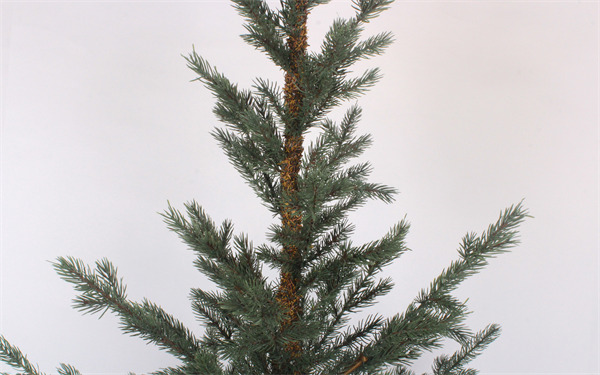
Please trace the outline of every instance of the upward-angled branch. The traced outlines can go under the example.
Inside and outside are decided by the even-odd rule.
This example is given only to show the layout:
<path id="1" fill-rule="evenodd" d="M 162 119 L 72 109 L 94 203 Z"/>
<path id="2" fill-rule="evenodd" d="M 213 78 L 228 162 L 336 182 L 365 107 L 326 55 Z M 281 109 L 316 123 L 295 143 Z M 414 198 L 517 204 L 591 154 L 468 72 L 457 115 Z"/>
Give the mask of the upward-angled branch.
<path id="1" fill-rule="evenodd" d="M 458 287 L 458 285 L 468 277 L 476 273 L 488 264 L 488 260 L 507 251 L 519 243 L 518 238 L 517 228 L 529 215 L 521 203 L 508 208 L 501 213 L 497 222 L 489 226 L 488 230 L 477 237 L 472 233 L 465 236 L 459 250 L 460 259 L 455 261 L 436 278 L 432 282 L 428 291 L 422 291 L 417 301 L 421 304 L 426 304 L 433 301 L 438 297 L 446 295 Z"/>
<path id="2" fill-rule="evenodd" d="M 44 373 L 40 372 L 38 368 L 32 364 L 22 352 L 17 347 L 12 345 L 0 334 L 0 360 L 17 369 L 23 370 L 27 375 L 44 375 Z"/>
<path id="3" fill-rule="evenodd" d="M 71 257 L 59 257 L 54 264 L 55 269 L 63 279 L 74 284 L 75 289 L 83 293 L 74 299 L 74 307 L 82 311 L 92 313 L 110 310 L 117 314 L 120 318 L 123 330 L 128 333 L 154 343 L 177 357 L 192 360 L 201 348 L 199 342 L 189 330 L 158 306 L 145 300 L 141 304 L 128 301 L 125 294 L 125 288 L 117 277 L 116 270 L 112 264 L 105 259 L 96 262 L 96 270 L 92 271 L 89 267 L 85 266 L 82 261 Z"/>
<path id="4" fill-rule="evenodd" d="M 529 215 L 520 203 L 503 211 L 497 222 L 489 226 L 488 230 L 478 237 L 472 234 L 465 236 L 459 252 L 461 259 L 456 261 L 431 283 L 429 290 L 423 291 L 408 308 L 403 315 L 397 315 L 388 320 L 376 339 L 356 355 L 369 359 L 359 366 L 366 371 L 375 371 L 387 364 L 407 363 L 419 356 L 424 351 L 439 346 L 441 337 L 464 337 L 462 323 L 467 312 L 464 304 L 457 301 L 449 295 L 464 279 L 474 274 L 487 264 L 488 259 L 506 251 L 518 243 L 516 227 Z M 348 369 L 354 365 L 349 364 Z"/>
<path id="5" fill-rule="evenodd" d="M 433 371 L 433 375 L 442 375 L 467 374 L 471 372 L 476 375 L 476 371 L 467 369 L 464 366 L 475 358 L 490 344 L 496 339 L 497 339 L 500 333 L 500 327 L 492 324 L 468 339 L 462 345 L 461 349 L 453 354 L 452 356 L 439 356 L 434 362 Z"/>
<path id="6" fill-rule="evenodd" d="M 353 7 L 356 11 L 355 17 L 348 19 L 336 19 L 326 34 L 320 52 L 311 54 L 307 60 L 307 71 L 310 71 L 306 84 L 306 104 L 310 109 L 306 123 L 307 128 L 313 123 L 320 119 L 343 100 L 354 98 L 363 93 L 377 82 L 381 77 L 378 69 L 369 69 L 359 78 L 346 79 L 349 66 L 361 59 L 381 54 L 393 41 L 392 33 L 386 32 L 370 37 L 364 41 L 358 42 L 364 24 L 389 7 L 393 0 L 354 0 Z"/>
<path id="7" fill-rule="evenodd" d="M 289 70 L 289 50 L 283 41 L 284 30 L 278 13 L 273 12 L 265 1 L 261 0 L 233 0 L 235 6 L 239 13 L 249 21 L 244 27 L 248 33 L 241 36 L 247 43 L 264 52 L 269 56 L 274 63 L 284 70 Z"/>
<path id="8" fill-rule="evenodd" d="M 61 363 L 59 368 L 57 370 L 58 374 L 61 375 L 81 375 L 81 374 L 76 368 L 72 366 L 67 364 Z"/>

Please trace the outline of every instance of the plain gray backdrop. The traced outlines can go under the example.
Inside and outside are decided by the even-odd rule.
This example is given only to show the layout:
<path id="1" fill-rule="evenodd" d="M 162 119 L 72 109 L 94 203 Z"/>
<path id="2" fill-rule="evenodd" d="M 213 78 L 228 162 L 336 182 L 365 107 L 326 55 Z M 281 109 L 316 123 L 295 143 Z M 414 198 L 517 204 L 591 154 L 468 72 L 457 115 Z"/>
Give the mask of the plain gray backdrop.
<path id="1" fill-rule="evenodd" d="M 186 66 L 182 56 L 193 48 L 244 89 L 259 75 L 282 82 L 283 76 L 264 55 L 242 42 L 242 19 L 226 0 L 181 2 L 131 1 L 2 1 L 2 219 L 0 332 L 49 373 L 61 362 L 70 363 L 86 374 L 144 373 L 179 362 L 140 339 L 121 334 L 113 314 L 84 316 L 71 308 L 74 288 L 57 277 L 49 262 L 61 255 L 74 255 L 89 263 L 106 256 L 117 265 L 133 301 L 148 297 L 201 335 L 202 331 L 189 306 L 189 288 L 213 286 L 192 266 L 194 255 L 166 228 L 157 212 L 195 198 L 217 222 L 229 218 L 258 245 L 273 219 L 229 164 L 209 132 L 218 124 L 211 111 L 214 100 Z M 396 288 L 370 311 L 390 316 L 405 309 L 407 303 L 454 258 L 462 236 L 471 231 L 480 232 L 497 219 L 500 210 L 522 199 L 534 217 L 521 226 L 521 245 L 463 284 L 456 295 L 469 300 L 471 328 L 480 329 L 490 322 L 502 324 L 503 334 L 473 365 L 484 374 L 598 374 L 598 3 L 594 1 L 481 1 L 399 1 L 369 25 L 364 36 L 390 29 L 397 39 L 385 55 L 357 64 L 355 74 L 373 66 L 380 66 L 385 78 L 357 102 L 365 109 L 359 132 L 373 134 L 374 145 L 361 159 L 373 162 L 372 180 L 394 186 L 401 192 L 393 204 L 371 203 L 350 216 L 357 228 L 353 241 L 360 243 L 378 238 L 405 215 L 412 225 L 407 242 L 413 251 L 404 255 L 383 273 L 395 279 Z M 350 1 L 335 1 L 314 11 L 309 18 L 309 48 L 316 49 L 333 18 L 351 15 Z M 419 373 L 428 370 L 435 351 L 416 363 Z M 456 348 L 450 342 L 445 353 Z"/>

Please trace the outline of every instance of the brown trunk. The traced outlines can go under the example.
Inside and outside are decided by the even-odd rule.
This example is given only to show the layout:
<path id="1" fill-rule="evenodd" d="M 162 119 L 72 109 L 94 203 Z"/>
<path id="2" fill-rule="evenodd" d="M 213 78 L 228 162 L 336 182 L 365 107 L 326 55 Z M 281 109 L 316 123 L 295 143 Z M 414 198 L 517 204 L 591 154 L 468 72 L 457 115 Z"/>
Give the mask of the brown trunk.
<path id="1" fill-rule="evenodd" d="M 283 230 L 291 234 L 290 238 L 294 238 L 300 233 L 302 226 L 302 213 L 296 199 L 298 188 L 298 177 L 303 150 L 303 138 L 302 133 L 299 129 L 300 112 L 304 96 L 300 89 L 300 62 L 307 49 L 307 0 L 295 0 L 295 6 L 298 16 L 295 22 L 294 32 L 287 40 L 287 44 L 291 52 L 290 57 L 290 69 L 286 72 L 284 89 L 285 103 L 290 115 L 290 123 L 286 124 L 284 149 L 285 153 L 285 158 L 281 164 L 280 179 L 285 199 L 282 208 L 281 215 Z M 282 326 L 282 330 L 299 319 L 302 313 L 301 298 L 298 292 L 298 286 L 300 274 L 299 266 L 301 259 L 298 247 L 292 243 L 285 244 L 282 251 L 289 256 L 290 261 L 281 271 L 279 288 L 277 294 L 277 299 L 283 309 L 285 316 Z M 291 360 L 299 358 L 302 352 L 302 342 L 295 341 L 287 344 L 285 348 Z M 283 372 L 289 372 L 285 365 L 277 370 Z"/>

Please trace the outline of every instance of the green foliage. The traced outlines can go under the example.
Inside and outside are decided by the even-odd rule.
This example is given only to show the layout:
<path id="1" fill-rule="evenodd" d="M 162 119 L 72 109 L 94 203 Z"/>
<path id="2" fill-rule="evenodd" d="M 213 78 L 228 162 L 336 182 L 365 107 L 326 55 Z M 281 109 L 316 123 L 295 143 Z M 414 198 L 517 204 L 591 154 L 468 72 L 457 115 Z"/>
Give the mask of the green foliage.
<path id="1" fill-rule="evenodd" d="M 29 362 L 26 355 L 23 354 L 17 347 L 13 346 L 2 336 L 0 336 L 0 360 L 13 367 L 17 369 L 23 370 L 26 374 L 35 375 L 43 375 L 43 373 L 39 372 L 38 368 Z"/>
<path id="2" fill-rule="evenodd" d="M 0 360 L 16 369 L 22 370 L 23 374 L 32 375 L 46 375 L 42 372 L 40 372 L 38 366 L 34 366 L 27 358 L 17 347 L 11 345 L 4 337 L 0 335 Z M 61 363 L 56 372 L 61 375 L 81 375 L 79 371 L 75 368 L 73 366 Z M 3 375 L 9 375 L 6 373 L 0 373 Z"/>
<path id="3" fill-rule="evenodd" d="M 121 328 L 126 332 L 155 344 L 166 351 L 183 360 L 193 360 L 200 348 L 200 343 L 188 329 L 158 306 L 146 300 L 140 303 L 129 301 L 126 296 L 126 289 L 117 275 L 116 269 L 108 260 L 104 259 L 96 262 L 96 269 L 92 270 L 80 260 L 70 257 L 59 257 L 54 266 L 60 276 L 65 280 L 75 285 L 75 289 L 82 293 L 74 299 L 74 307 L 85 313 L 94 313 L 111 311 L 120 317 Z"/>
<path id="4" fill-rule="evenodd" d="M 477 372 L 472 369 L 465 369 L 464 365 L 473 359 L 478 355 L 492 342 L 499 336 L 500 331 L 500 327 L 496 325 L 489 325 L 485 329 L 473 336 L 467 339 L 462 342 L 462 348 L 451 356 L 450 357 L 442 355 L 435 360 L 433 370 L 433 375 L 476 374 Z"/>
<path id="5" fill-rule="evenodd" d="M 298 118 L 299 132 L 318 131 L 315 140 L 304 149 L 298 179 L 297 205 L 302 212 L 302 225 L 299 235 L 280 224 L 271 224 L 268 234 L 269 243 L 254 246 L 244 234 L 235 235 L 230 220 L 217 226 L 196 201 L 185 204 L 183 213 L 169 205 L 162 215 L 166 224 L 196 255 L 194 265 L 218 287 L 218 292 L 193 288 L 190 295 L 193 312 L 206 329 L 200 340 L 172 316 L 151 301 L 131 302 L 115 267 L 106 258 L 98 261 L 93 269 L 73 257 L 59 257 L 54 264 L 55 270 L 79 292 L 73 306 L 84 313 L 115 313 L 124 332 L 147 340 L 181 360 L 182 366 L 159 370 L 154 374 L 272 374 L 287 357 L 283 347 L 292 340 L 302 342 L 302 354 L 291 366 L 301 374 L 369 374 L 410 375 L 410 364 L 425 352 L 441 347 L 444 339 L 456 340 L 462 348 L 450 356 L 440 356 L 433 362 L 433 375 L 475 374 L 464 366 L 499 336 L 499 326 L 491 325 L 475 335 L 465 326 L 466 304 L 451 295 L 463 280 L 483 269 L 491 258 L 517 245 L 517 227 L 528 215 L 520 203 L 503 211 L 497 222 L 480 235 L 466 234 L 458 251 L 459 257 L 424 289 L 404 311 L 389 318 L 371 314 L 352 327 L 347 324 L 352 314 L 376 304 L 376 298 L 392 291 L 392 279 L 378 279 L 378 272 L 408 250 L 404 242 L 410 226 L 405 219 L 393 226 L 383 238 L 356 245 L 350 239 L 354 229 L 346 216 L 372 199 L 391 203 L 396 189 L 367 181 L 372 167 L 367 163 L 349 164 L 372 144 L 370 135 L 355 135 L 362 110 L 354 103 L 338 123 L 326 117 L 331 109 L 364 93 L 382 77 L 377 67 L 355 77 L 348 77 L 349 67 L 357 61 L 381 54 L 392 41 L 391 33 L 383 33 L 360 40 L 364 25 L 390 6 L 393 0 L 353 0 L 354 18 L 333 20 L 319 51 L 302 56 L 299 84 L 304 97 Z M 240 89 L 193 50 L 186 58 L 188 65 L 216 98 L 215 116 L 227 126 L 212 133 L 233 165 L 273 215 L 280 215 L 287 198 L 281 186 L 280 173 L 285 154 L 283 137 L 292 121 L 279 85 L 257 77 L 251 90 Z M 267 55 L 283 71 L 289 70 L 290 51 L 285 39 L 297 32 L 295 0 L 282 0 L 280 10 L 273 10 L 262 0 L 232 0 L 235 8 L 246 20 L 244 40 Z M 269 281 L 263 273 L 264 265 L 279 270 L 292 261 L 280 247 L 292 243 L 300 252 L 298 292 L 302 298 L 302 317 L 283 329 L 284 315 L 276 301 L 277 281 Z M 0 360 L 28 374 L 41 374 L 20 351 L 0 336 Z M 80 374 L 73 366 L 60 364 L 59 374 Z M 309 10 L 330 0 L 308 0 Z"/>
<path id="6" fill-rule="evenodd" d="M 57 372 L 61 375 L 81 375 L 81 373 L 76 369 L 72 366 L 67 364 L 61 363 L 59 368 L 57 368 Z"/>

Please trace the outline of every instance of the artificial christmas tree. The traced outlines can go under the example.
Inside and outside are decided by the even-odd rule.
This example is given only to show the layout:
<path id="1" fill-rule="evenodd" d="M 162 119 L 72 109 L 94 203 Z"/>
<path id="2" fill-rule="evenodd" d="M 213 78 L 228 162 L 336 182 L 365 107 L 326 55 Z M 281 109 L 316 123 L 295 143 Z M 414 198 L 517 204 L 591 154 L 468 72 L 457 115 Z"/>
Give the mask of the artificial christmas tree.
<path id="1" fill-rule="evenodd" d="M 401 313 L 388 318 L 375 314 L 347 328 L 349 315 L 374 303 L 376 298 L 392 290 L 392 280 L 375 278 L 380 270 L 407 250 L 404 240 L 410 226 L 403 220 L 379 240 L 356 246 L 349 239 L 353 229 L 346 216 L 371 198 L 391 203 L 395 189 L 365 181 L 371 171 L 368 162 L 347 166 L 371 144 L 371 137 L 354 135 L 362 110 L 353 104 L 338 124 L 326 116 L 343 101 L 357 97 L 380 79 L 379 69 L 371 69 L 358 77 L 348 77 L 348 68 L 358 60 L 380 54 L 393 41 L 390 32 L 359 40 L 364 25 L 388 7 L 394 0 L 353 0 L 354 18 L 334 20 L 318 53 L 307 52 L 307 17 L 313 8 L 330 0 L 282 0 L 279 10 L 272 9 L 262 0 L 231 0 L 247 22 L 244 40 L 265 53 L 285 74 L 284 87 L 258 78 L 252 91 L 239 89 L 194 51 L 187 58 L 188 65 L 216 97 L 215 115 L 228 126 L 213 132 L 227 156 L 278 221 L 269 228 L 270 243 L 254 247 L 245 235 L 233 235 L 233 225 L 227 221 L 217 226 L 196 202 L 185 204 L 185 214 L 170 206 L 163 214 L 166 223 L 197 255 L 195 265 L 219 287 L 219 291 L 191 290 L 192 309 L 207 328 L 200 339 L 159 306 L 146 300 L 135 302 L 128 300 L 115 268 L 107 259 L 98 261 L 94 270 L 76 258 L 60 257 L 53 265 L 61 277 L 74 284 L 79 293 L 74 304 L 81 311 L 94 313 L 112 311 L 120 317 L 123 330 L 155 344 L 182 360 L 181 367 L 158 370 L 156 374 L 411 374 L 410 364 L 426 351 L 439 347 L 447 337 L 458 342 L 462 348 L 451 356 L 440 356 L 433 363 L 432 374 L 471 374 L 476 372 L 464 366 L 499 335 L 499 326 L 491 325 L 475 334 L 465 328 L 466 304 L 450 294 L 464 279 L 486 266 L 488 259 L 516 245 L 516 228 L 528 215 L 520 204 L 510 207 L 481 236 L 467 234 L 459 248 L 459 259 L 453 262 Z M 19 350 L 0 336 L 0 359 L 29 374 L 40 373 Z M 279 271 L 278 280 L 269 280 L 261 271 L 265 265 Z M 78 374 L 73 366 L 61 364 L 58 373 Z M 305 134 L 318 131 L 315 141 L 305 146 Z"/>

